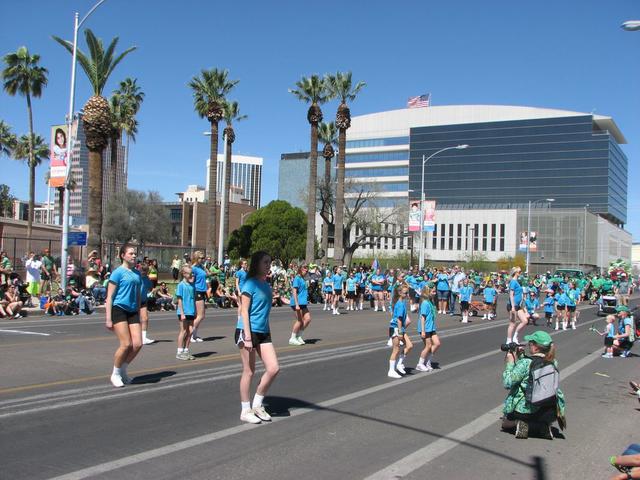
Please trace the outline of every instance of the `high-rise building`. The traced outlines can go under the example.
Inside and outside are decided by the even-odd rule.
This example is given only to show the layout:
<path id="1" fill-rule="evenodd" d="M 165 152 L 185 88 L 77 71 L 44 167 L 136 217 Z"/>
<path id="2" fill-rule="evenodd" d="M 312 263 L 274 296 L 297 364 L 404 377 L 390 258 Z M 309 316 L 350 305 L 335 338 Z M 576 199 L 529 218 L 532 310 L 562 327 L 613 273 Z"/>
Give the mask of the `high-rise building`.
<path id="1" fill-rule="evenodd" d="M 263 161 L 263 157 L 257 157 L 232 154 L 232 166 L 230 186 L 232 190 L 236 191 L 235 187 L 240 187 L 242 190 L 242 199 L 248 199 L 250 205 L 260 209 L 261 201 L 261 184 Z M 223 187 L 223 182 L 224 154 L 218 154 L 217 179 L 217 194 L 220 195 Z M 206 164 L 205 178 L 207 179 L 205 189 L 207 192 L 209 188 L 208 179 L 209 159 L 207 159 Z"/>
<path id="2" fill-rule="evenodd" d="M 72 126 L 74 141 L 71 162 L 71 176 L 75 185 L 71 192 L 70 203 L 70 216 L 72 225 L 83 225 L 88 223 L 89 183 L 88 159 L 89 153 L 80 115 Z M 123 192 L 127 189 L 127 166 L 128 160 L 125 147 L 119 139 L 117 145 L 117 167 L 115 191 L 111 183 L 111 147 L 109 143 L 103 153 L 103 212 L 108 201 L 115 194 Z M 60 189 L 55 188 L 55 215 L 58 222 L 61 214 L 58 209 Z M 66 130 L 66 126 L 62 125 L 53 128 L 61 127 Z"/>

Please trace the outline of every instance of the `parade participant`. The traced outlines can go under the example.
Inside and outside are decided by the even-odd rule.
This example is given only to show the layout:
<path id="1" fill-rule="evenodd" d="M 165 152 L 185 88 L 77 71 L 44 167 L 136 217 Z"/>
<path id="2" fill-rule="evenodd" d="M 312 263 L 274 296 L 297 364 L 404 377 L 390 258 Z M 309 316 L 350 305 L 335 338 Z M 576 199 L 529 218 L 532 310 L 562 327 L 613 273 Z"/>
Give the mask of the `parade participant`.
<path id="1" fill-rule="evenodd" d="M 356 273 L 355 277 L 357 285 L 357 301 L 360 311 L 364 310 L 363 309 L 366 280 L 366 274 L 361 266 Z"/>
<path id="2" fill-rule="evenodd" d="M 601 356 L 608 359 L 613 358 L 613 350 L 614 340 L 616 333 L 616 319 L 615 315 L 607 315 L 606 320 L 605 318 L 606 324 L 605 329 L 602 333 L 594 327 L 589 328 L 600 336 L 604 336 L 604 342 L 605 350 Z"/>
<path id="3" fill-rule="evenodd" d="M 333 304 L 333 281 L 332 276 L 329 270 L 327 270 L 324 278 L 322 283 L 323 287 L 324 306 L 323 309 L 325 311 L 329 309 L 329 306 Z"/>
<path id="4" fill-rule="evenodd" d="M 150 267 L 146 264 L 140 264 L 139 269 L 141 280 L 140 307 L 140 323 L 142 331 L 142 341 L 143 345 L 147 345 L 155 343 L 156 341 L 147 337 L 147 333 L 149 322 L 149 317 L 148 304 L 147 304 L 149 292 L 154 288 L 151 280 L 149 277 Z"/>
<path id="5" fill-rule="evenodd" d="M 507 346 L 510 344 L 518 344 L 518 333 L 527 325 L 528 321 L 527 316 L 522 307 L 523 295 L 522 288 L 518 280 L 521 274 L 521 267 L 513 267 L 511 273 L 511 279 L 509 283 L 510 315 L 506 342 L 503 347 Z"/>
<path id="6" fill-rule="evenodd" d="M 109 281 L 106 304 L 106 318 L 105 325 L 107 329 L 114 331 L 119 341 L 119 346 L 114 355 L 114 366 L 110 380 L 114 387 L 122 387 L 126 384 L 131 382 L 127 374 L 127 368 L 139 352 L 142 346 L 142 338 L 140 322 L 140 297 L 142 281 L 139 272 L 135 269 L 136 261 L 136 254 L 135 247 L 125 243 L 119 250 L 119 255 L 122 265 L 112 272 Z"/>
<path id="7" fill-rule="evenodd" d="M 294 314 L 294 321 L 291 336 L 289 340 L 289 345 L 300 346 L 306 344 L 302 337 L 302 332 L 309 326 L 311 319 L 311 315 L 308 309 L 308 290 L 304 278 L 308 271 L 307 265 L 303 264 L 298 269 L 297 274 L 294 279 L 291 286 L 291 301 L 290 305 Z"/>
<path id="8" fill-rule="evenodd" d="M 441 267 L 437 275 L 436 279 L 437 281 L 436 286 L 438 302 L 438 313 L 446 314 L 447 305 L 450 293 L 449 280 L 448 275 L 444 272 L 444 268 Z"/>
<path id="9" fill-rule="evenodd" d="M 504 402 L 503 409 L 504 415 L 502 425 L 503 430 L 515 429 L 515 438 L 524 439 L 528 438 L 530 430 L 536 430 L 541 437 L 552 440 L 553 436 L 550 426 L 557 420 L 562 429 L 565 424 L 564 415 L 565 405 L 563 393 L 557 386 L 544 401 L 533 403 L 533 398 L 531 394 L 531 372 L 552 365 L 554 367 L 548 369 L 556 373 L 547 376 L 550 381 L 557 380 L 557 363 L 555 359 L 556 349 L 549 334 L 543 331 L 537 331 L 523 338 L 528 342 L 529 355 L 524 355 L 524 350 L 520 349 L 507 351 L 505 355 L 505 367 L 502 375 L 504 388 L 509 389 L 509 393 Z"/>
<path id="10" fill-rule="evenodd" d="M 496 313 L 496 307 L 497 291 L 493 286 L 493 282 L 489 281 L 483 291 L 484 305 L 489 309 L 489 313 L 483 315 L 483 319 L 491 319 L 495 317 Z"/>
<path id="11" fill-rule="evenodd" d="M 352 271 L 346 281 L 346 285 L 347 299 L 348 303 L 347 310 L 354 311 L 355 309 L 355 304 L 357 293 L 357 284 L 354 273 Z"/>
<path id="12" fill-rule="evenodd" d="M 428 372 L 433 370 L 431 362 L 436 351 L 440 348 L 441 343 L 437 333 L 436 322 L 436 308 L 431 301 L 432 293 L 430 287 L 426 287 L 422 289 L 421 297 L 421 301 L 419 313 L 420 317 L 418 321 L 417 330 L 423 342 L 423 347 L 416 370 L 421 371 Z"/>
<path id="13" fill-rule="evenodd" d="M 279 371 L 278 359 L 271 338 L 269 323 L 269 315 L 271 307 L 272 291 L 266 280 L 272 258 L 265 251 L 258 251 L 252 255 L 247 278 L 242 291 L 242 317 L 236 326 L 235 339 L 240 351 L 243 370 L 240 382 L 241 413 L 240 420 L 244 422 L 257 424 L 263 421 L 270 421 L 271 417 L 266 411 L 263 405 L 263 400 L 269 388 Z M 255 370 L 256 353 L 262 360 L 265 370 L 261 378 L 251 405 L 250 400 L 250 393 L 251 383 Z"/>
<path id="14" fill-rule="evenodd" d="M 616 310 L 618 317 L 618 331 L 614 338 L 614 353 L 619 352 L 621 357 L 629 357 L 631 349 L 635 341 L 635 331 L 634 322 L 630 315 L 630 309 L 626 306 L 618 306 Z"/>
<path id="15" fill-rule="evenodd" d="M 404 363 L 404 358 L 411 350 L 413 345 L 409 336 L 406 332 L 406 327 L 408 322 L 406 304 L 408 293 L 408 288 L 403 285 L 398 285 L 394 291 L 392 301 L 393 305 L 392 316 L 389 326 L 389 334 L 391 335 L 393 348 L 390 356 L 389 363 L 388 377 L 393 378 L 402 378 L 401 374 L 405 374 Z M 404 342 L 404 352 L 400 352 L 401 347 L 400 342 Z"/>
<path id="16" fill-rule="evenodd" d="M 456 294 L 460 299 L 461 310 L 462 320 L 461 318 L 462 323 L 467 323 L 470 321 L 468 320 L 469 304 L 470 304 L 473 292 L 473 287 L 470 286 L 468 278 L 465 277 L 462 281 L 463 285 L 458 288 L 458 292 Z"/>
<path id="17" fill-rule="evenodd" d="M 577 308 L 577 304 L 579 303 L 580 295 L 580 291 L 576 287 L 574 282 L 570 282 L 568 285 L 569 289 L 567 293 L 567 305 L 566 316 L 567 322 L 570 322 L 571 328 L 575 330 L 576 328 L 576 323 L 578 315 Z"/>
<path id="18" fill-rule="evenodd" d="M 529 291 L 528 299 L 527 297 L 524 304 L 527 315 L 528 320 L 528 324 L 532 324 L 537 327 L 537 321 L 539 318 L 539 314 L 535 312 L 539 307 L 539 301 L 537 297 L 537 292 L 530 290 Z"/>
<path id="19" fill-rule="evenodd" d="M 383 310 L 381 311 L 386 312 L 386 308 L 384 300 L 384 288 L 385 278 L 378 267 L 375 272 L 371 277 L 371 288 L 374 300 L 374 311 Z"/>
<path id="20" fill-rule="evenodd" d="M 550 289 L 546 291 L 546 296 L 544 302 L 543 301 L 546 323 L 546 327 L 551 327 L 555 309 L 555 305 L 556 301 L 554 295 L 554 290 Z M 556 321 L 556 331 L 558 326 Z"/>
<path id="21" fill-rule="evenodd" d="M 333 299 L 333 303 L 332 307 L 333 311 L 333 315 L 340 315 L 339 308 L 340 296 L 342 295 L 343 287 L 343 280 L 342 271 L 341 267 L 335 267 L 335 272 L 332 277 L 333 285 L 333 290 L 332 295 Z"/>
<path id="22" fill-rule="evenodd" d="M 203 267 L 203 263 L 205 259 L 205 255 L 200 251 L 195 251 L 192 255 L 191 261 L 192 263 L 192 272 L 194 279 L 194 285 L 196 294 L 195 298 L 196 312 L 192 334 L 191 342 L 194 343 L 199 342 L 203 342 L 202 338 L 198 336 L 198 329 L 205 317 L 205 305 L 207 290 L 206 272 Z"/>
<path id="23" fill-rule="evenodd" d="M 177 339 L 177 348 L 176 359 L 183 360 L 193 360 L 197 358 L 190 354 L 190 343 L 192 334 L 193 324 L 196 313 L 194 279 L 191 267 L 184 265 L 181 270 L 182 280 L 178 285 L 176 290 L 177 306 L 177 311 L 179 326 L 179 331 Z"/>
<path id="24" fill-rule="evenodd" d="M 563 330 L 567 330 L 566 309 L 566 305 L 568 301 L 567 295 L 561 286 L 556 289 L 556 293 L 554 296 L 556 300 L 556 325 L 555 330 L 559 330 L 559 323 L 561 320 Z"/>
<path id="25" fill-rule="evenodd" d="M 238 301 L 237 314 L 239 320 L 241 317 L 241 310 L 242 294 L 241 296 L 242 289 L 247 278 L 247 261 L 244 259 L 240 259 L 236 273 L 234 274 L 235 290 Z"/>

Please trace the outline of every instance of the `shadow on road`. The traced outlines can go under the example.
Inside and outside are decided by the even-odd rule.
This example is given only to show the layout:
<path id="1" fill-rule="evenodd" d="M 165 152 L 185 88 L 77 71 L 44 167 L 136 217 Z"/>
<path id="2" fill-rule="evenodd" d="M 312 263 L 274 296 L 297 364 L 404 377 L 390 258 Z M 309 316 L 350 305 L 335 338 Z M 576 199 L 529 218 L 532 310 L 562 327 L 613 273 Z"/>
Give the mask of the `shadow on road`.
<path id="1" fill-rule="evenodd" d="M 208 357 L 217 353 L 218 352 L 212 351 L 208 352 L 204 352 L 194 353 L 192 355 L 197 358 L 204 358 Z"/>
<path id="2" fill-rule="evenodd" d="M 150 384 L 157 383 L 163 379 L 174 375 L 177 373 L 174 371 L 161 371 L 163 372 L 158 372 L 150 374 L 138 376 L 132 379 L 132 383 L 137 385 L 144 384 Z"/>
<path id="3" fill-rule="evenodd" d="M 313 338 L 309 339 L 304 339 L 306 345 L 307 344 L 316 344 L 322 341 L 322 339 L 316 338 Z"/>
<path id="4" fill-rule="evenodd" d="M 206 342 L 218 340 L 228 338 L 225 336 L 212 336 L 210 337 L 206 337 L 202 339 Z"/>

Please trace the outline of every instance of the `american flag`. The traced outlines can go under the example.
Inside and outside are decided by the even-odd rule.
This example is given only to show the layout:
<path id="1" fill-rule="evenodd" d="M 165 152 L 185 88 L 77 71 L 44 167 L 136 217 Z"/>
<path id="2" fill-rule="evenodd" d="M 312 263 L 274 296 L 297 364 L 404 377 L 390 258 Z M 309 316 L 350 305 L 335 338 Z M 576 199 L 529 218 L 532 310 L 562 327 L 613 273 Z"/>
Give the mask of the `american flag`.
<path id="1" fill-rule="evenodd" d="M 409 98 L 407 102 L 407 108 L 412 108 L 429 107 L 430 103 L 430 99 L 431 93 Z"/>

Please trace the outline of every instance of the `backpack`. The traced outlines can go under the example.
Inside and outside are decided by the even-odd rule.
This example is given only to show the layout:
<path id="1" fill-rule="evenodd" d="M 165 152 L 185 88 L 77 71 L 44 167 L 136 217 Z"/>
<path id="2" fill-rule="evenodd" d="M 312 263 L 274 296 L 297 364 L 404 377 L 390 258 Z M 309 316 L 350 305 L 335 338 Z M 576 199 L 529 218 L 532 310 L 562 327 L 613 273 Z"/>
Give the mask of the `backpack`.
<path id="1" fill-rule="evenodd" d="M 537 356 L 529 357 L 531 360 L 529 371 L 528 385 L 525 389 L 525 400 L 531 404 L 538 407 L 543 406 L 556 405 L 556 395 L 559 385 L 559 372 L 554 363 Z"/>

